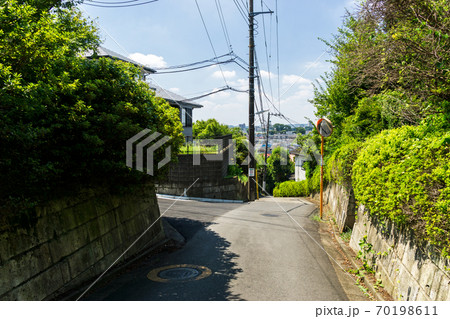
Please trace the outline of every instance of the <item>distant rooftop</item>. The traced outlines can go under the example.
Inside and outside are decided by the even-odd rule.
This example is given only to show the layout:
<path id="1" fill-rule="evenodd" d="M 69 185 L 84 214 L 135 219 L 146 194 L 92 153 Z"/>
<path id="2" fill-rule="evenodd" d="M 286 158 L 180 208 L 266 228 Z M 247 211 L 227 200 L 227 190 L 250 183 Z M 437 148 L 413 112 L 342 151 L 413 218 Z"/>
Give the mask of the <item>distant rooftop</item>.
<path id="1" fill-rule="evenodd" d="M 119 60 L 130 63 L 136 66 L 141 68 L 148 73 L 156 73 L 156 70 L 135 61 L 111 50 L 101 46 L 99 46 L 95 52 L 91 50 L 83 54 L 84 57 L 88 58 L 92 58 L 96 55 L 99 57 L 106 57 Z"/>

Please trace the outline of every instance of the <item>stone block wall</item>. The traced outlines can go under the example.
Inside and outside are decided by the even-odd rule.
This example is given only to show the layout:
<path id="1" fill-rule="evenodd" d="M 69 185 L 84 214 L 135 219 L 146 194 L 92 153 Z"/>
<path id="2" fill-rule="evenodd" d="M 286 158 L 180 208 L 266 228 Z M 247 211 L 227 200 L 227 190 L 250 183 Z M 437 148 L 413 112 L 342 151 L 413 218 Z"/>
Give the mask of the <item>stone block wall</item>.
<path id="1" fill-rule="evenodd" d="M 19 228 L 7 231 L 3 230 L 0 234 L 0 300 L 43 300 L 53 298 L 79 285 L 89 283 L 106 270 L 128 247 L 138 237 L 160 216 L 154 185 L 147 185 L 138 191 L 126 196 L 113 195 L 101 190 L 89 190 L 70 198 L 54 201 L 36 209 L 37 223 L 27 229 Z M 157 222 L 121 260 L 122 261 L 164 238 L 161 223 Z"/>
<path id="2" fill-rule="evenodd" d="M 359 244 L 363 237 L 367 236 L 366 242 L 372 244 L 374 253 L 368 254 L 369 260 L 371 260 L 377 276 L 382 282 L 385 288 L 395 300 L 416 301 L 450 301 L 450 284 L 449 259 L 441 257 L 432 247 L 420 245 L 407 229 L 400 230 L 391 223 L 382 224 L 366 213 L 363 206 L 359 206 L 358 211 L 358 217 L 353 229 L 350 244 L 353 250 L 358 251 L 362 248 Z"/>

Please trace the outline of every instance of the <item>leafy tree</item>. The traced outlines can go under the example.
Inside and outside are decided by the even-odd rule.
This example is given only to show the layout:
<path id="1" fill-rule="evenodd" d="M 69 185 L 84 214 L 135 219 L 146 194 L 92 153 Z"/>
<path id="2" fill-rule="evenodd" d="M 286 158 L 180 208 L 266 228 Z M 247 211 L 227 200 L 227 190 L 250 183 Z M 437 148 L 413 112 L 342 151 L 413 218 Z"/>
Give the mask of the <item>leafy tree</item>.
<path id="1" fill-rule="evenodd" d="M 148 175 L 129 169 L 125 164 L 125 141 L 143 129 L 147 128 L 171 137 L 172 153 L 176 153 L 183 140 L 182 127 L 175 109 L 170 107 L 164 100 L 157 98 L 145 83 L 139 80 L 140 70 L 127 63 L 105 59 L 92 60 L 81 58 L 80 53 L 97 48 L 99 41 L 96 29 L 80 13 L 70 2 L 54 1 L 27 1 L 7 0 L 0 7 L 0 88 L 0 171 L 3 181 L 0 186 L 0 204 L 10 201 L 23 201 L 27 198 L 42 200 L 68 194 L 82 187 L 105 185 L 113 187 L 125 187 L 149 179 Z M 164 150 L 158 150 L 156 158 L 162 159 Z"/>
<path id="2" fill-rule="evenodd" d="M 295 133 L 300 134 L 306 134 L 306 129 L 303 127 L 296 127 L 295 132 Z"/>
<path id="3" fill-rule="evenodd" d="M 290 125 L 280 124 L 281 123 L 276 123 L 272 126 L 275 131 L 275 132 L 280 133 L 286 133 L 287 131 L 291 131 L 292 129 Z"/>
<path id="4" fill-rule="evenodd" d="M 220 124 L 216 119 L 209 119 L 207 120 L 199 120 L 194 123 L 193 128 L 193 135 L 195 139 L 212 139 L 229 134 L 242 135 L 239 128 L 235 128 L 235 131 L 224 124 Z"/>
<path id="5" fill-rule="evenodd" d="M 290 161 L 289 154 L 288 150 L 285 149 L 278 146 L 272 152 L 271 156 L 267 160 L 267 168 L 266 189 L 270 194 L 278 182 L 279 183 L 289 180 L 291 176 L 294 172 L 294 162 Z"/>

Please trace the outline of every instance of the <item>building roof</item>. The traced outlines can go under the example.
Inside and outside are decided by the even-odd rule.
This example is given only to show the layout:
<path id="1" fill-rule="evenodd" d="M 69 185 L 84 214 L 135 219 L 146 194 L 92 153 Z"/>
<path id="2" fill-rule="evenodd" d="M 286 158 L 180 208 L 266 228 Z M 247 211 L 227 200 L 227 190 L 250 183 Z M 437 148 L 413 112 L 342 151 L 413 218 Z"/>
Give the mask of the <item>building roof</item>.
<path id="1" fill-rule="evenodd" d="M 159 86 L 154 83 L 149 83 L 150 89 L 151 89 L 155 91 L 155 95 L 162 98 L 166 100 L 171 104 L 175 104 L 176 106 L 180 106 L 190 108 L 200 108 L 204 106 L 187 100 L 186 98 L 175 93 L 167 90 Z"/>
<path id="2" fill-rule="evenodd" d="M 148 73 L 156 73 L 156 70 L 135 61 L 111 50 L 101 46 L 99 46 L 96 51 L 95 54 L 92 50 L 84 53 L 83 56 L 87 58 L 92 58 L 96 55 L 98 57 L 106 57 L 119 60 L 130 63 L 136 66 L 141 68 Z"/>
<path id="3" fill-rule="evenodd" d="M 203 107 L 203 105 L 188 101 L 186 98 L 175 93 L 167 90 L 153 83 L 149 84 L 151 89 L 155 91 L 155 95 L 164 99 L 168 101 L 170 105 L 177 106 L 181 106 L 187 108 L 199 108 Z M 93 50 L 86 52 L 82 55 L 87 58 L 101 57 L 105 57 L 119 60 L 130 63 L 136 66 L 141 68 L 148 73 L 156 73 L 156 70 L 149 67 L 141 64 L 131 59 L 113 51 L 102 46 L 99 46 L 94 54 Z"/>

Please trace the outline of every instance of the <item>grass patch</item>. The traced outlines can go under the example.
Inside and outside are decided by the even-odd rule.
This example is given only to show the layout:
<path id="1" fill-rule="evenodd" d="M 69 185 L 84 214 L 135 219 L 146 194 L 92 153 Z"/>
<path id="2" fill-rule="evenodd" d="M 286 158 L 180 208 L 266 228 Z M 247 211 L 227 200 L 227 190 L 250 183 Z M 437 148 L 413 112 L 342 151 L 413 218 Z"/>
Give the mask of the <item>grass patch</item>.
<path id="1" fill-rule="evenodd" d="M 352 230 L 348 228 L 345 231 L 340 234 L 341 239 L 345 242 L 347 243 L 350 242 L 351 237 L 352 233 Z"/>

